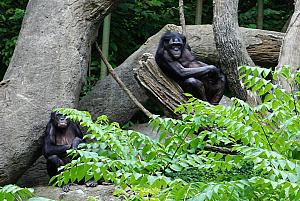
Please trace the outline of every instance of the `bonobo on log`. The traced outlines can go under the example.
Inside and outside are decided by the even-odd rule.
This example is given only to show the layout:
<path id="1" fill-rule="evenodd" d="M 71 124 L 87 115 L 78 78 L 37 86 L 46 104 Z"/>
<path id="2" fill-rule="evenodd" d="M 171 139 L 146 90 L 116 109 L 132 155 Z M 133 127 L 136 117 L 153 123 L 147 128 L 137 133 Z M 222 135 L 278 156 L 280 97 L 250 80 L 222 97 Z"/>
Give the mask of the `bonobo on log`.
<path id="1" fill-rule="evenodd" d="M 185 36 L 176 32 L 167 32 L 161 37 L 155 57 L 156 62 L 163 72 L 179 84 L 185 92 L 190 93 L 195 97 L 208 102 L 214 105 L 218 104 L 222 97 L 224 93 L 226 79 L 224 74 L 215 66 L 206 64 L 197 60 L 191 53 L 191 49 L 187 43 Z"/>
<path id="2" fill-rule="evenodd" d="M 57 112 L 52 112 L 51 117 L 46 127 L 45 136 L 44 134 L 43 154 L 47 161 L 47 171 L 50 177 L 52 177 L 58 174 L 58 167 L 62 166 L 70 162 L 71 160 L 67 155 L 67 150 L 71 148 L 76 149 L 78 148 L 78 146 L 82 141 L 83 136 L 79 126 L 75 123 L 66 118 L 61 114 Z M 62 187 L 64 191 L 69 191 L 69 187 L 70 186 L 66 185 Z"/>

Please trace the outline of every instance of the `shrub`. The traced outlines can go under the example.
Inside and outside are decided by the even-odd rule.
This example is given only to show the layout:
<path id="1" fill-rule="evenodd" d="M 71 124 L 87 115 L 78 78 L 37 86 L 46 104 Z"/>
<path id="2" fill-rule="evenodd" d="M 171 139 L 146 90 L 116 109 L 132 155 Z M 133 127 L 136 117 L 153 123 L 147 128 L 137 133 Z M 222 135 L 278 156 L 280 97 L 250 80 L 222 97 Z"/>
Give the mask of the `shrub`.
<path id="1" fill-rule="evenodd" d="M 178 107 L 175 112 L 181 114 L 181 119 L 163 118 L 154 115 L 149 123 L 160 132 L 159 141 L 153 140 L 143 134 L 130 130 L 122 130 L 117 123 L 109 123 L 106 116 L 100 116 L 94 123 L 89 112 L 83 112 L 72 109 L 58 109 L 72 119 L 80 122 L 88 131 L 85 138 L 91 138 L 92 142 L 82 145 L 80 150 L 71 150 L 74 160 L 65 166 L 63 172 L 57 176 L 57 185 L 75 181 L 94 179 L 113 183 L 121 188 L 114 193 L 129 200 L 141 200 L 145 199 L 154 200 L 239 200 L 300 200 L 299 136 L 300 132 L 299 115 L 299 92 L 289 93 L 265 78 L 271 73 L 275 81 L 280 76 L 291 80 L 290 87 L 292 88 L 300 83 L 300 73 L 291 74 L 288 67 L 284 66 L 280 71 L 271 72 L 267 69 L 243 66 L 240 70 L 245 87 L 261 96 L 263 101 L 260 105 L 252 107 L 245 102 L 236 98 L 232 98 L 232 105 L 228 107 L 220 105 L 214 106 L 192 97 L 187 103 Z M 187 178 L 187 174 L 193 172 L 197 175 L 192 179 Z M 129 187 L 130 191 L 126 191 L 125 187 Z"/>
<path id="2" fill-rule="evenodd" d="M 27 188 L 22 188 L 15 185 L 10 184 L 3 187 L 0 187 L 0 200 L 7 201 L 13 201 L 18 200 L 16 201 L 21 201 L 28 198 L 33 196 L 33 189 Z"/>

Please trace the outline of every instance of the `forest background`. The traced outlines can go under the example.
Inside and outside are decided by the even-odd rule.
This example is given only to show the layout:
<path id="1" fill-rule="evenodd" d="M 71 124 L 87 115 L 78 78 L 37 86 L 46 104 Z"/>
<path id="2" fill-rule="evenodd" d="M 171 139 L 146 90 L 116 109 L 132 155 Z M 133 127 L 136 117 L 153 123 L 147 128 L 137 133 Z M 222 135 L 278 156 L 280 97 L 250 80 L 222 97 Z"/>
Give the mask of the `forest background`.
<path id="1" fill-rule="evenodd" d="M 123 0 L 111 14 L 111 27 L 109 49 L 109 61 L 115 67 L 119 65 L 130 55 L 136 50 L 151 36 L 158 32 L 165 24 L 175 24 L 179 25 L 179 20 L 178 1 L 172 0 Z M 28 0 L 20 0 L 16 1 L 10 0 L 1 0 L 0 5 L 0 79 L 1 81 L 8 66 L 15 47 Z M 263 16 L 263 24 L 262 29 L 277 31 L 284 31 L 293 12 L 293 1 L 275 0 L 264 0 L 263 8 L 262 12 Z M 253 28 L 257 28 L 257 22 L 258 10 L 257 6 L 259 1 L 244 0 L 239 2 L 239 25 L 242 27 Z M 86 84 L 82 90 L 82 95 L 86 94 L 92 87 L 100 77 L 100 61 L 96 57 L 96 51 L 94 48 L 92 56 L 92 60 L 88 76 L 86 79 Z M 203 0 L 201 24 L 212 24 L 213 6 L 212 0 Z M 184 1 L 186 24 L 195 24 L 196 9 L 197 1 Z M 102 38 L 102 25 L 99 30 L 99 44 L 101 44 Z"/>

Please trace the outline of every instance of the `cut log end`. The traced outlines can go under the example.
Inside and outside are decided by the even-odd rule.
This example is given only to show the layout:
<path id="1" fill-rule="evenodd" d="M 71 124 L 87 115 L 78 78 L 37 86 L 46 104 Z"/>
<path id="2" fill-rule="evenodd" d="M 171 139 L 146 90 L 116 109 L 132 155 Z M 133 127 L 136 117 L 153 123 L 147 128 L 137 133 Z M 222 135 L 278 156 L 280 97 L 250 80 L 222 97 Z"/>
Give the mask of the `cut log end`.
<path id="1" fill-rule="evenodd" d="M 161 70 L 157 65 L 152 54 L 148 53 L 144 53 L 139 61 L 140 65 L 136 68 L 134 68 L 134 72 L 136 77 L 140 84 L 153 94 L 155 98 L 156 98 L 167 108 L 171 111 L 174 111 L 175 108 L 181 104 L 185 103 L 188 99 L 182 95 L 183 91 L 177 83 L 166 76 L 164 74 Z"/>
<path id="2" fill-rule="evenodd" d="M 139 61 L 139 66 L 133 69 L 135 76 L 141 85 L 147 90 L 166 107 L 169 111 L 173 112 L 178 106 L 187 102 L 188 98 L 183 95 L 183 91 L 181 87 L 173 80 L 167 77 L 161 70 L 156 63 L 153 55 L 149 53 L 144 53 L 141 57 Z M 231 101 L 228 97 L 224 96 L 220 102 L 220 104 L 226 106 L 230 105 Z"/>

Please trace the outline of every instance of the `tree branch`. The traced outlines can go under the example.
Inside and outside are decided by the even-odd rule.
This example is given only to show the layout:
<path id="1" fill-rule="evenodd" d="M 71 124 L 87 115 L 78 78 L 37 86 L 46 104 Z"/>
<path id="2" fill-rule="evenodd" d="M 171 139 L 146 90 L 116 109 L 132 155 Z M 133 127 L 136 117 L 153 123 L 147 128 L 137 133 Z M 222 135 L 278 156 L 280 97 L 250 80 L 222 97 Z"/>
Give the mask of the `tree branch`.
<path id="1" fill-rule="evenodd" d="M 234 150 L 233 152 L 230 148 L 224 147 L 219 147 L 207 144 L 206 144 L 204 148 L 206 150 L 212 151 L 214 152 L 218 152 L 226 154 L 236 154 Z"/>
<path id="2" fill-rule="evenodd" d="M 150 118 L 152 115 L 152 113 L 151 113 L 145 108 L 144 107 L 136 98 L 125 85 L 119 77 L 115 72 L 114 70 L 107 60 L 104 56 L 97 42 L 96 43 L 96 48 L 98 51 L 101 57 L 101 58 L 108 69 L 109 72 L 119 85 L 125 92 L 134 103 Z"/>

